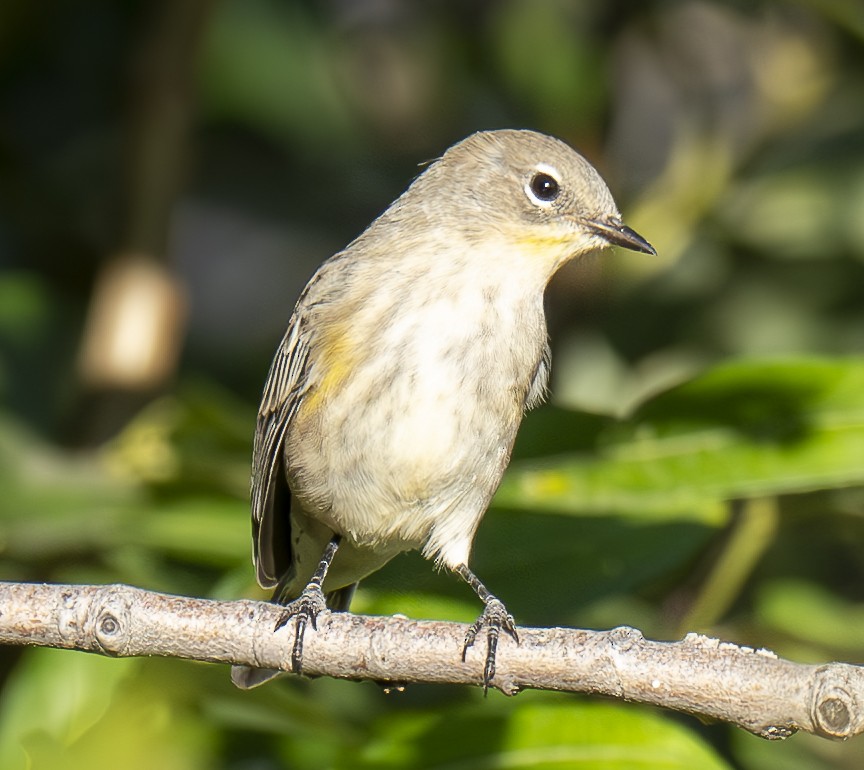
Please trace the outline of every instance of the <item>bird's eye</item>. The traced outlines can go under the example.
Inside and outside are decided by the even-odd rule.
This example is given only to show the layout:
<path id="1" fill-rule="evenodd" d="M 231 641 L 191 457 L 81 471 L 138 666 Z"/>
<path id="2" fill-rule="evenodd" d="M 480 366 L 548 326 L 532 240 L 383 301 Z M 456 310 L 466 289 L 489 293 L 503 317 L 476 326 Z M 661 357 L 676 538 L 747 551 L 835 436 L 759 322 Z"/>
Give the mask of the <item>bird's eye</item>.
<path id="1" fill-rule="evenodd" d="M 547 173 L 543 172 L 538 172 L 533 176 L 528 185 L 531 196 L 538 202 L 548 203 L 556 199 L 560 192 L 560 187 L 558 182 L 554 177 Z"/>

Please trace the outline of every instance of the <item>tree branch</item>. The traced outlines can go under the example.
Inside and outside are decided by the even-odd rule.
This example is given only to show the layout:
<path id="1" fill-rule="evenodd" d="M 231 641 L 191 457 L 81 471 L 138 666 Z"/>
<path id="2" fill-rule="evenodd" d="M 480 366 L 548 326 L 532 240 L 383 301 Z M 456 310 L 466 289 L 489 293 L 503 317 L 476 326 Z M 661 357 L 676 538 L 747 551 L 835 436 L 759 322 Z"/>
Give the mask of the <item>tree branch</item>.
<path id="1" fill-rule="evenodd" d="M 494 685 L 507 695 L 529 688 L 603 694 L 727 721 L 768 739 L 786 738 L 799 729 L 826 737 L 845 738 L 864 733 L 864 668 L 850 664 L 802 665 L 783 660 L 767 650 L 752 650 L 691 633 L 679 642 L 651 642 L 635 629 L 623 627 L 605 631 L 519 628 L 520 644 L 502 635 Z M 284 669 L 289 666 L 294 622 L 273 633 L 281 609 L 276 605 L 251 601 L 224 602 L 167 595 L 121 585 L 94 586 L 0 583 L 0 643 L 84 650 L 112 656 L 160 656 Z M 461 624 L 325 612 L 319 619 L 317 631 L 307 630 L 304 647 L 305 674 L 384 681 L 476 684 L 481 682 L 485 650 L 480 644 L 469 650 L 466 663 L 461 660 L 462 641 L 468 626 Z"/>

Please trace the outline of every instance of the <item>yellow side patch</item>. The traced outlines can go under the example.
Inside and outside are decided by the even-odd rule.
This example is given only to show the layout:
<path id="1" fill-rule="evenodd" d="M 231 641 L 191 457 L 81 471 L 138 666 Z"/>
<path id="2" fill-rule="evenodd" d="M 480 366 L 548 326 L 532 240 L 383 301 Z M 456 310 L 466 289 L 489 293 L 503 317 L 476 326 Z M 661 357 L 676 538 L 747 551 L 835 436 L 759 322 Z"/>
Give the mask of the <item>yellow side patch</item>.
<path id="1" fill-rule="evenodd" d="M 343 323 L 328 326 L 318 334 L 313 353 L 315 369 L 322 373 L 315 385 L 308 390 L 301 409 L 316 409 L 323 400 L 340 389 L 342 385 L 359 362 L 359 348 L 350 333 L 350 324 Z"/>

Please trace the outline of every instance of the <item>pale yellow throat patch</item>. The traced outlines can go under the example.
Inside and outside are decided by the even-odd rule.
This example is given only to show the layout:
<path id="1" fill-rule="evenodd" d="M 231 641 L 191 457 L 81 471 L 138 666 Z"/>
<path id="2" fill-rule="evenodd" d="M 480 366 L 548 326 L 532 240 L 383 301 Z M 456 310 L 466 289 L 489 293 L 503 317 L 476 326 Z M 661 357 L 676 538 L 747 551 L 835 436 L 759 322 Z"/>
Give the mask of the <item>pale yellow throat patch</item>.
<path id="1" fill-rule="evenodd" d="M 538 227 L 528 229 L 524 228 L 508 233 L 513 243 L 522 253 L 546 268 L 550 274 L 568 260 L 597 248 L 592 235 L 565 228 Z"/>

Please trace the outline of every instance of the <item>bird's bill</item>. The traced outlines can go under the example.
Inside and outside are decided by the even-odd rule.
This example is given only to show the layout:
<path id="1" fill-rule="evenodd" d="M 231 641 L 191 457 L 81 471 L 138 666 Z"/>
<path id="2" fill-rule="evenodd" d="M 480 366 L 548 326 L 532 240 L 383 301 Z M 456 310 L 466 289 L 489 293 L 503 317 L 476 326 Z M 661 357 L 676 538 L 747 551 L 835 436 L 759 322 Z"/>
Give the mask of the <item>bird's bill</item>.
<path id="1" fill-rule="evenodd" d="M 647 240 L 617 219 L 612 219 L 605 221 L 589 220 L 584 223 L 588 228 L 611 244 L 619 246 L 635 251 L 656 255 L 656 251 Z"/>

